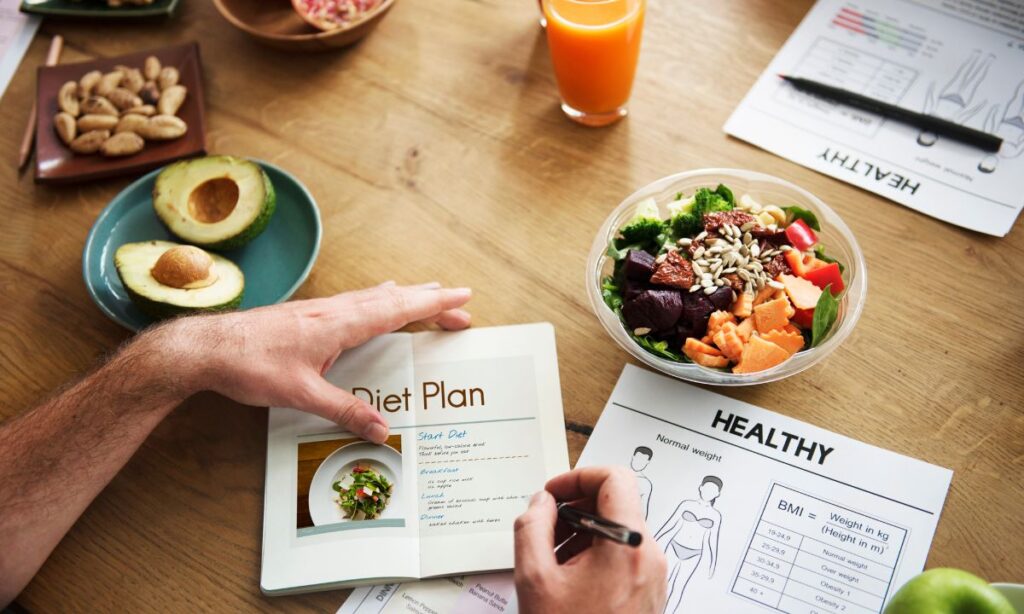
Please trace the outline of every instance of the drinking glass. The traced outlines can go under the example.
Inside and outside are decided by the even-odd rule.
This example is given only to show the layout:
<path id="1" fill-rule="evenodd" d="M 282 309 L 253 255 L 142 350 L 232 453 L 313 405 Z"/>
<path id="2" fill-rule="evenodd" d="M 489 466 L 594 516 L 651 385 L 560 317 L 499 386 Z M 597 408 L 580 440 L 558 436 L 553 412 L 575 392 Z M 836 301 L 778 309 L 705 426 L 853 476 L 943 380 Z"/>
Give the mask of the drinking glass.
<path id="1" fill-rule="evenodd" d="M 646 0 L 542 0 L 549 48 L 561 98 L 561 109 L 572 119 L 587 126 L 603 126 L 613 123 L 626 115 L 640 48 Z"/>

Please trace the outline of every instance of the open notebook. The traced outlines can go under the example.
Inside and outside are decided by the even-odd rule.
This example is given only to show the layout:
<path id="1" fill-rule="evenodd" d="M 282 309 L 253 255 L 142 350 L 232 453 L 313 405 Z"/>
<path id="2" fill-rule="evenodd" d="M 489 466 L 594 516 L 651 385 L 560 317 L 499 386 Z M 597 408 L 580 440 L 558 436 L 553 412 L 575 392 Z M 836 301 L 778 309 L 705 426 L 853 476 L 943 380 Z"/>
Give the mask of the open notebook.
<path id="1" fill-rule="evenodd" d="M 327 420 L 291 409 L 275 408 L 270 410 L 261 587 L 268 594 L 322 590 L 359 585 L 511 568 L 513 564 L 512 524 L 530 497 L 550 477 L 569 469 L 553 329 L 548 323 L 471 330 L 456 333 L 434 332 L 389 334 L 343 354 L 326 375 L 328 380 L 366 400 L 386 417 L 392 429 L 385 446 L 366 443 Z"/>

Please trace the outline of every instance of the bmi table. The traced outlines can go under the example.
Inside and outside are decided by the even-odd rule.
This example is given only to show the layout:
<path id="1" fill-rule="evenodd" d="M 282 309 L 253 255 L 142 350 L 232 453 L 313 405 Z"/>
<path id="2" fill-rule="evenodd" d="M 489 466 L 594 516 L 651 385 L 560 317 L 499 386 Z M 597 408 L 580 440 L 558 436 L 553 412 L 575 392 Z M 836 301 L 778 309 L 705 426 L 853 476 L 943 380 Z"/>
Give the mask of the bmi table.
<path id="1" fill-rule="evenodd" d="M 439 281 L 475 288 L 472 306 L 477 326 L 548 320 L 556 326 L 571 457 L 576 459 L 627 357 L 607 338 L 589 308 L 583 285 L 585 254 L 602 219 L 634 189 L 669 173 L 704 167 L 740 167 L 771 173 L 805 186 L 838 210 L 865 249 L 870 280 L 866 310 L 851 338 L 822 364 L 785 382 L 723 392 L 735 397 L 956 471 L 928 564 L 964 567 L 994 579 L 1024 579 L 1024 417 L 1020 407 L 1024 391 L 1024 231 L 1018 227 L 1002 240 L 962 231 L 724 136 L 723 122 L 807 11 L 811 2 L 651 1 L 630 118 L 609 129 L 589 130 L 573 125 L 558 111 L 549 59 L 534 0 L 487 2 L 402 0 L 363 44 L 342 53 L 293 56 L 261 47 L 223 21 L 208 2 L 186 2 L 172 21 L 138 23 L 46 21 L 0 105 L 8 161 L 0 175 L 0 416 L 9 417 L 33 405 L 129 337 L 91 303 L 81 280 L 80 256 L 87 231 L 103 206 L 132 179 L 124 178 L 67 187 L 40 187 L 12 169 L 41 64 L 52 34 L 66 36 L 65 63 L 198 39 L 204 62 L 210 150 L 265 159 L 298 174 L 319 202 L 325 225 L 323 250 L 298 298 L 319 296 L 393 279 L 402 282 Z M 164 422 L 74 527 L 17 602 L 32 611 L 89 610 L 277 609 L 334 611 L 346 592 L 266 599 L 258 590 L 267 412 L 199 394 Z"/>

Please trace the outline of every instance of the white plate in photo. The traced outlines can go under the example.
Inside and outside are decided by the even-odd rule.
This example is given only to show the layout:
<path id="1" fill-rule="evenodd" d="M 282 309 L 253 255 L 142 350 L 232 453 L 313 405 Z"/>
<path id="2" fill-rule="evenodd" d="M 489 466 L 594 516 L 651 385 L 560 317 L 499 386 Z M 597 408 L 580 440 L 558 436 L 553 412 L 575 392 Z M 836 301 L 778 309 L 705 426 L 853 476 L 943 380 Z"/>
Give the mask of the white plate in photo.
<path id="1" fill-rule="evenodd" d="M 378 445 L 367 442 L 354 442 L 341 447 L 329 455 L 320 465 L 314 475 L 310 487 L 308 501 L 310 516 L 315 527 L 353 520 L 344 517 L 344 513 L 335 500 L 338 493 L 333 490 L 333 484 L 351 474 L 352 469 L 358 465 L 369 466 L 387 478 L 393 485 L 392 496 L 389 504 L 379 518 L 401 518 L 402 514 L 399 504 L 402 497 L 402 463 L 401 454 L 388 445 Z"/>

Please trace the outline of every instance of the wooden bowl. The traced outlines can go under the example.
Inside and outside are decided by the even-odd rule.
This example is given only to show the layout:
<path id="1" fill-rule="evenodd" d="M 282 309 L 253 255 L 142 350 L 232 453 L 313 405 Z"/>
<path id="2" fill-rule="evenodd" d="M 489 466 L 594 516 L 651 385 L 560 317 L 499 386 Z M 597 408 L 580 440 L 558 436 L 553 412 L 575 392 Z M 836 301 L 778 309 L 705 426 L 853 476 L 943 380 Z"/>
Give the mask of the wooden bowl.
<path id="1" fill-rule="evenodd" d="M 391 8 L 396 0 L 382 0 L 381 4 L 358 20 L 332 31 L 321 31 L 306 22 L 293 8 L 290 0 L 214 0 L 214 4 L 220 13 L 234 26 L 265 44 L 287 51 L 321 51 L 349 46 L 369 34 Z"/>

